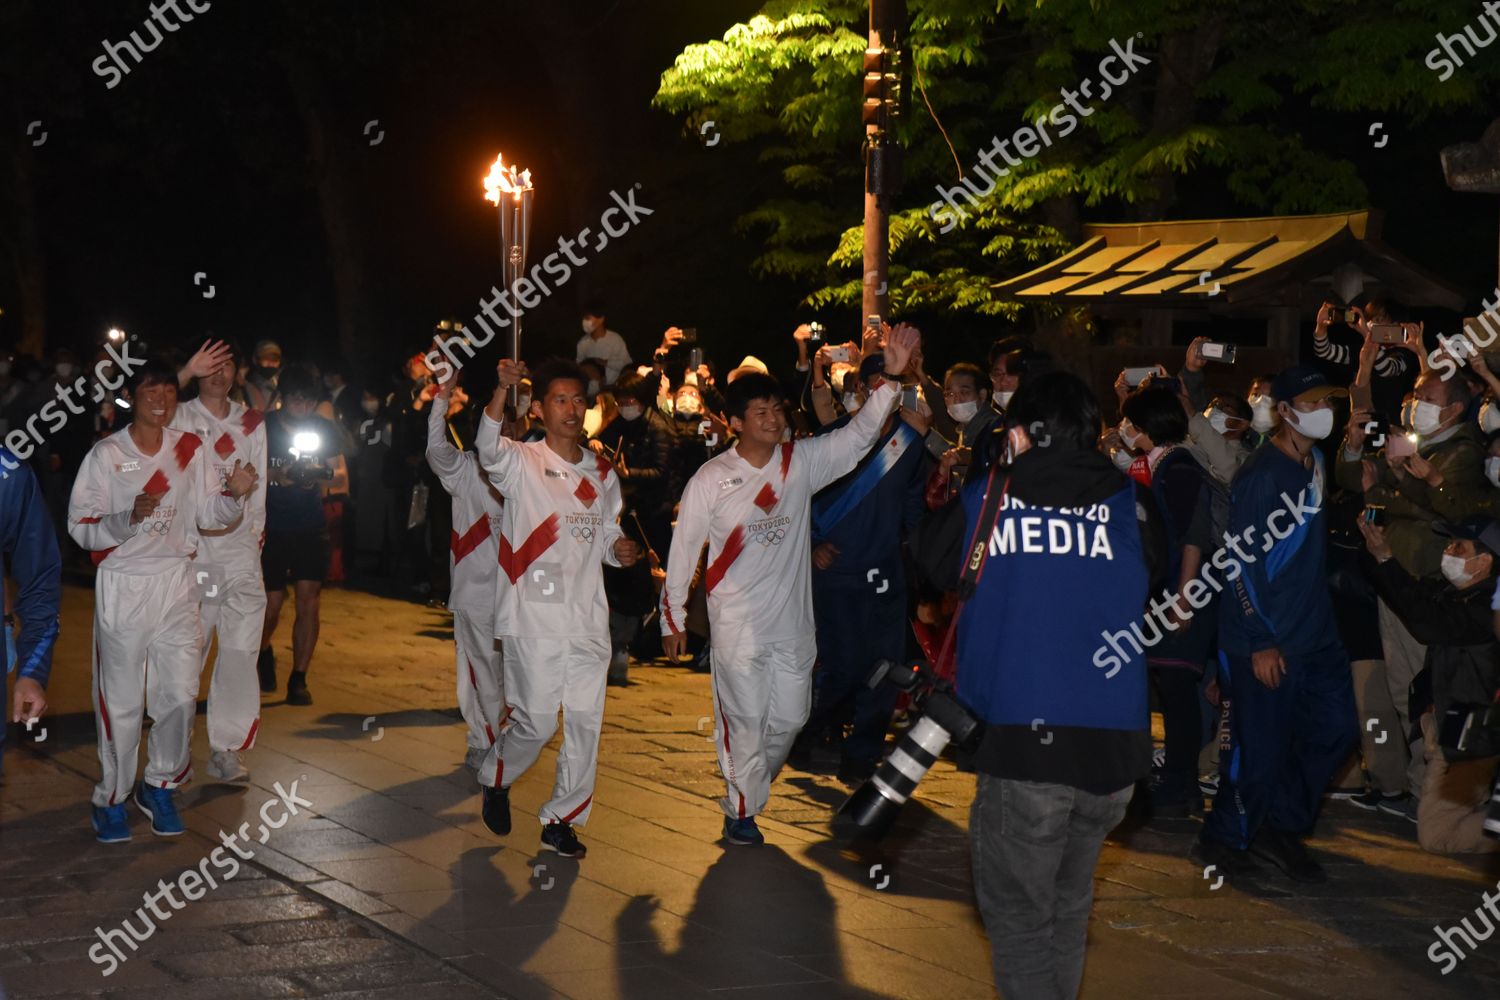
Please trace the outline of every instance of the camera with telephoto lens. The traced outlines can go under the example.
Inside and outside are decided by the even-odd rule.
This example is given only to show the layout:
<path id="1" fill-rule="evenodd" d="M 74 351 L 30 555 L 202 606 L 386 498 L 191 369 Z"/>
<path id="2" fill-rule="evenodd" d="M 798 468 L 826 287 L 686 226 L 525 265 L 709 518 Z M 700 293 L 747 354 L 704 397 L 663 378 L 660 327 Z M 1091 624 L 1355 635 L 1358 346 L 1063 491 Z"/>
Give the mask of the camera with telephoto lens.
<path id="1" fill-rule="evenodd" d="M 313 430 L 294 431 L 291 445 L 285 455 L 268 457 L 268 465 L 273 469 L 282 469 L 289 484 L 309 489 L 322 481 L 332 481 L 333 473 L 323 454 L 324 443 L 320 434 Z"/>
<path id="2" fill-rule="evenodd" d="M 1478 759 L 1500 756 L 1500 692 L 1496 699 L 1487 704 L 1463 703 L 1451 705 L 1439 723 L 1439 742 L 1449 760 Z M 1490 835 L 1500 837 L 1500 773 L 1497 773 L 1492 790 L 1489 810 L 1483 826 Z"/>
<path id="3" fill-rule="evenodd" d="M 833 818 L 833 829 L 839 836 L 878 839 L 886 834 L 915 788 L 950 743 L 968 752 L 977 748 L 985 729 L 985 723 L 957 698 L 951 683 L 938 677 L 925 659 L 908 664 L 884 658 L 876 663 L 868 682 L 871 689 L 888 682 L 911 697 L 912 711 L 921 713 L 869 780 L 850 796 Z"/>

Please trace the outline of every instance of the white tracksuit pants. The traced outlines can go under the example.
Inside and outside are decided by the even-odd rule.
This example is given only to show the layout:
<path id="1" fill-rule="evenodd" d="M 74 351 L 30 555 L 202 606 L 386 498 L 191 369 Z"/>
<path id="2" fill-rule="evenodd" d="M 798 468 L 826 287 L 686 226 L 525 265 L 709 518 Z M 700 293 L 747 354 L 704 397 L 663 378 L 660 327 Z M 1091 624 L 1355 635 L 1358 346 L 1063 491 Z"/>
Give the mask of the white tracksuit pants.
<path id="1" fill-rule="evenodd" d="M 127 575 L 101 567 L 96 575 L 93 690 L 102 778 L 91 796 L 95 806 L 125 803 L 135 784 L 144 713 L 152 718 L 144 780 L 154 787 L 173 789 L 191 779 L 190 743 L 202 662 L 199 597 L 188 562 L 156 576 Z"/>
<path id="2" fill-rule="evenodd" d="M 604 638 L 544 639 L 508 637 L 503 640 L 504 689 L 508 716 L 479 773 L 480 784 L 508 788 L 533 764 L 556 730 L 558 709 L 563 711 L 563 740 L 558 755 L 553 795 L 538 813 L 543 824 L 556 820 L 580 825 L 586 822 L 591 810 L 604 705 L 610 645 Z"/>
<path id="3" fill-rule="evenodd" d="M 788 758 L 794 740 L 809 716 L 811 701 L 811 676 L 817 649 L 813 635 L 788 641 L 745 646 L 726 651 L 711 646 L 712 687 L 717 718 L 715 740 L 720 767 L 727 784 L 727 796 L 719 801 L 727 816 L 738 819 L 758 815 L 766 807 L 772 782 Z"/>
<path id="4" fill-rule="evenodd" d="M 471 748 L 489 749 L 497 739 L 504 710 L 503 670 L 498 640 L 494 636 L 494 614 L 484 615 L 454 609 L 454 634 L 456 646 L 456 673 L 458 706 L 468 728 L 467 745 Z"/>
<path id="5" fill-rule="evenodd" d="M 260 717 L 261 695 L 256 667 L 267 601 L 258 565 L 251 568 L 235 568 L 229 572 L 225 583 L 220 586 L 222 601 L 211 598 L 203 600 L 201 609 L 203 632 L 203 670 L 208 667 L 212 636 L 217 631 L 217 651 L 208 695 L 207 726 L 210 749 L 245 751 L 253 747 Z"/>

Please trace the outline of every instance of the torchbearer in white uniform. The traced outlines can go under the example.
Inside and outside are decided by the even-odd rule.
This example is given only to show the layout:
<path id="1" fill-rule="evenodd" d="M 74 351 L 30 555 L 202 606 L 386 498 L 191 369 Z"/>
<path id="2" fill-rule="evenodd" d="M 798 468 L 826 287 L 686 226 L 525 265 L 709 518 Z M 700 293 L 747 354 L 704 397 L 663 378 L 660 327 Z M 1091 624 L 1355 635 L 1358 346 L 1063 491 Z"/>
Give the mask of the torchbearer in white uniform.
<path id="1" fill-rule="evenodd" d="M 540 811 L 543 847 L 570 858 L 586 853 L 571 827 L 586 822 L 592 802 L 610 649 L 602 565 L 629 566 L 640 556 L 636 543 L 624 537 L 618 522 L 621 506 L 619 479 L 607 460 L 580 446 L 586 404 L 586 377 L 575 363 L 555 362 L 542 366 L 533 379 L 534 397 L 546 434 L 544 440 L 523 444 L 501 437 L 506 390 L 520 382 L 526 370 L 514 361 L 502 360 L 498 367 L 500 385 L 485 412 L 477 440 L 481 466 L 506 500 L 497 562 L 505 575 L 498 588 L 496 632 L 502 643 L 506 720 L 480 771 L 483 819 L 490 830 L 501 836 L 510 832 L 509 786 L 532 765 L 556 729 L 559 709 L 564 713 L 564 728 L 552 796 Z"/>
<path id="2" fill-rule="evenodd" d="M 753 372 L 742 374 L 727 386 L 728 413 L 737 444 L 703 465 L 686 485 L 681 501 L 660 605 L 664 652 L 675 659 L 686 651 L 683 609 L 703 545 L 709 543 L 708 564 L 704 579 L 710 623 L 716 746 L 728 793 L 719 801 L 725 813 L 723 836 L 730 844 L 751 845 L 765 842 L 754 819 L 767 805 L 770 788 L 809 712 L 815 648 L 810 566 L 810 502 L 814 493 L 850 472 L 879 438 L 885 420 L 899 403 L 899 378 L 921 336 L 904 324 L 889 332 L 885 349 L 885 378 L 847 425 L 822 437 L 782 442 L 786 424 L 783 394 L 773 377 Z"/>
<path id="3" fill-rule="evenodd" d="M 466 764 L 478 772 L 497 737 L 504 710 L 502 663 L 494 626 L 499 582 L 498 541 L 502 531 L 503 499 L 479 466 L 477 451 L 462 452 L 452 439 L 447 419 L 457 372 L 450 365 L 429 408 L 426 454 L 427 462 L 452 499 L 452 526 L 450 542 L 450 593 L 448 604 L 454 615 L 458 706 L 468 728 Z"/>
<path id="4" fill-rule="evenodd" d="M 236 361 L 226 344 L 210 344 L 193 357 L 179 376 L 179 386 L 185 377 L 197 378 L 198 397 L 179 404 L 170 427 L 196 435 L 203 443 L 206 459 L 220 484 L 226 481 L 236 462 L 252 467 L 261 481 L 245 499 L 243 516 L 226 528 L 201 530 L 201 545 L 192 567 L 201 600 L 203 669 L 207 669 L 213 635 L 217 631 L 217 652 L 207 702 L 207 729 L 211 754 L 208 775 L 223 782 L 244 783 L 250 779 L 241 754 L 253 748 L 260 718 L 261 697 L 256 666 L 266 605 L 260 558 L 265 522 L 266 435 L 262 413 L 227 398 L 236 376 Z"/>
<path id="5" fill-rule="evenodd" d="M 244 516 L 243 499 L 258 487 L 255 467 L 237 461 L 221 483 L 198 436 L 170 428 L 177 406 L 177 373 L 158 362 L 148 362 L 129 379 L 132 424 L 92 446 L 73 486 L 69 508 L 69 533 L 96 562 L 93 695 L 103 776 L 93 793 L 93 825 L 101 843 L 130 840 L 124 803 L 130 796 L 151 819 L 154 834 L 176 836 L 184 831 L 172 793 L 191 776 L 190 739 L 202 666 L 202 636 L 192 558 L 200 546 L 199 528 L 226 528 Z M 153 717 L 144 780 L 135 785 L 144 713 Z"/>

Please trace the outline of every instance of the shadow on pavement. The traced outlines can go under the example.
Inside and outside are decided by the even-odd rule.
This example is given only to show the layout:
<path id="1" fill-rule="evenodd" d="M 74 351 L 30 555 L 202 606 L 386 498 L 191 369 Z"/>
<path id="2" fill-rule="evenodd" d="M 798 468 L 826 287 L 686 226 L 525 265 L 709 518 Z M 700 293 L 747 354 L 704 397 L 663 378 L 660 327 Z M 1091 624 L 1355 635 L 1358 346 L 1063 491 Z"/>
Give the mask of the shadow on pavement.
<path id="1" fill-rule="evenodd" d="M 622 946 L 618 973 L 621 998 L 656 1000 L 665 995 L 659 972 L 717 989 L 744 988 L 810 980 L 813 972 L 832 981 L 816 984 L 818 997 L 879 998 L 877 994 L 848 985 L 839 943 L 835 901 L 816 872 L 802 866 L 774 844 L 758 848 L 728 848 L 700 882 L 675 951 L 666 951 L 651 924 L 659 904 L 653 896 L 635 895 L 617 918 L 617 940 L 636 943 Z"/>

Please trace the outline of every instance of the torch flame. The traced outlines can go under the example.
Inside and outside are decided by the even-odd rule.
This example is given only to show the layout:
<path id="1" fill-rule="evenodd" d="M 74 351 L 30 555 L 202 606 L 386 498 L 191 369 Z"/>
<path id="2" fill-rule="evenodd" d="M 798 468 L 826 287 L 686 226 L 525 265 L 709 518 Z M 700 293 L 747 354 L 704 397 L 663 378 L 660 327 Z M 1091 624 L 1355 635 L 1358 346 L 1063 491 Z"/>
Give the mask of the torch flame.
<path id="1" fill-rule="evenodd" d="M 502 153 L 497 158 L 484 181 L 485 199 L 499 206 L 501 193 L 509 193 L 518 201 L 524 191 L 532 189 L 530 170 L 518 171 L 514 165 L 504 166 Z"/>

